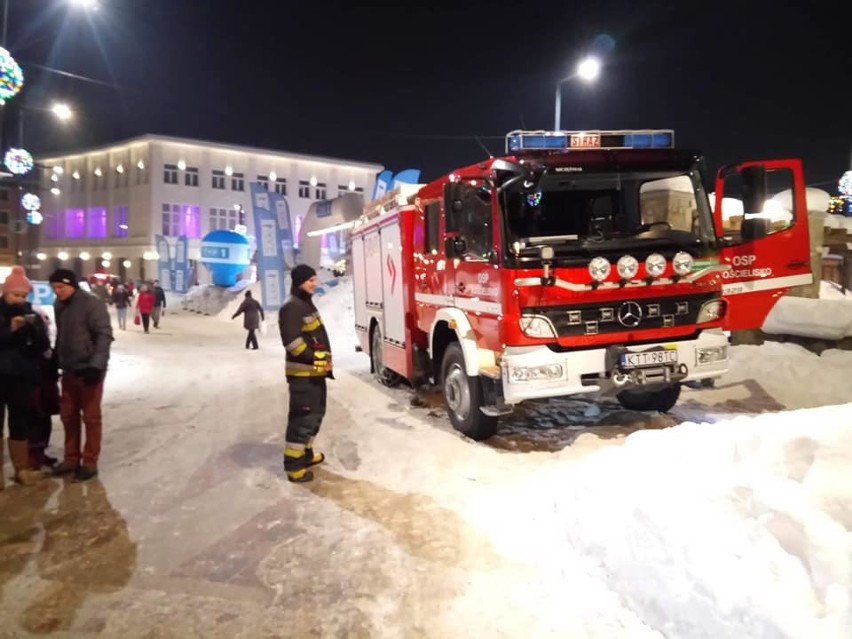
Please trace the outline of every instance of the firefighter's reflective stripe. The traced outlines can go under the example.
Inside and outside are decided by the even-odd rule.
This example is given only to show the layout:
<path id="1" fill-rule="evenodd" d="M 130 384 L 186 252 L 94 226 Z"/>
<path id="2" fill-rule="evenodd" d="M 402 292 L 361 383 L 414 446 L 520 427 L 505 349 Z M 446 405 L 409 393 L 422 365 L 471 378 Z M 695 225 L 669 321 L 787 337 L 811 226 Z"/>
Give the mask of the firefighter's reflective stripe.
<path id="1" fill-rule="evenodd" d="M 314 314 L 307 316 L 303 317 L 302 323 L 302 327 L 303 331 L 307 332 L 311 332 L 319 328 L 322 324 L 318 314 Z"/>
<path id="2" fill-rule="evenodd" d="M 298 356 L 306 350 L 308 346 L 304 339 L 300 336 L 291 342 L 286 346 L 286 350 L 294 356 Z"/>

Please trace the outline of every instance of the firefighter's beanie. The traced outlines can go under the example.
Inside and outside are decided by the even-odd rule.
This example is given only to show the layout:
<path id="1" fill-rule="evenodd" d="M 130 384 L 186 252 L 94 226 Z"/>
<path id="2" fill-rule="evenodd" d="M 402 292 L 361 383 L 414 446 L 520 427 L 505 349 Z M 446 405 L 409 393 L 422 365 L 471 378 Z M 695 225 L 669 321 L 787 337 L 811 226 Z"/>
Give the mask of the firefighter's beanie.
<path id="1" fill-rule="evenodd" d="M 75 288 L 79 287 L 78 281 L 75 273 L 68 269 L 58 269 L 49 276 L 49 283 L 63 283 L 71 286 Z"/>
<path id="2" fill-rule="evenodd" d="M 317 275 L 316 271 L 310 266 L 306 264 L 299 264 L 293 268 L 291 273 L 292 289 L 295 290 L 299 288 L 303 283 Z"/>

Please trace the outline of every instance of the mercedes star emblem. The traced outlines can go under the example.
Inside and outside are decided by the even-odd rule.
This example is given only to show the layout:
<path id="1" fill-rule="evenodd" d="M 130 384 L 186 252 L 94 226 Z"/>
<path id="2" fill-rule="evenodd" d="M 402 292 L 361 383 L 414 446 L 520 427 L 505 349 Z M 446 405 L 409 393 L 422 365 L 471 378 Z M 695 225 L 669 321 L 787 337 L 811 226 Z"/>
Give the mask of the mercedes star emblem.
<path id="1" fill-rule="evenodd" d="M 617 319 L 624 327 L 633 328 L 638 326 L 641 321 L 643 314 L 641 306 L 637 303 L 633 301 L 629 301 L 621 304 L 618 309 Z"/>

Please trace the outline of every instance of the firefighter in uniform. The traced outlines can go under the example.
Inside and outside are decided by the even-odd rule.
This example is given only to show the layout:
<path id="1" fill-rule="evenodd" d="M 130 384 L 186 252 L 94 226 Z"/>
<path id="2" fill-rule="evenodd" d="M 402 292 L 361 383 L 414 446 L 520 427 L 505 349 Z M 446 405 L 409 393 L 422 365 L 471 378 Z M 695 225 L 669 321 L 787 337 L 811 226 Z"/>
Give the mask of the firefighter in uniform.
<path id="1" fill-rule="evenodd" d="M 278 319 L 281 338 L 286 351 L 286 373 L 290 397 L 284 456 L 284 466 L 288 479 L 293 482 L 306 482 L 314 479 L 309 467 L 324 461 L 324 454 L 313 451 L 313 441 L 319 430 L 326 410 L 327 387 L 326 378 L 333 378 L 331 352 L 328 336 L 317 309 L 311 300 L 317 285 L 316 271 L 308 265 L 300 264 L 291 271 L 291 295 L 280 309 Z"/>

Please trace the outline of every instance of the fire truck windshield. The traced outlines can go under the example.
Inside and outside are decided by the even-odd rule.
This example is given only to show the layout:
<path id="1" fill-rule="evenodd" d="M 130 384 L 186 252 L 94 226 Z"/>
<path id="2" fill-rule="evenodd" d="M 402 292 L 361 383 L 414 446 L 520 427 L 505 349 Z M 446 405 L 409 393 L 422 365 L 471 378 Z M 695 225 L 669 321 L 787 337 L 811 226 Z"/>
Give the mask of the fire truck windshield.
<path id="1" fill-rule="evenodd" d="M 669 244 L 681 247 L 707 245 L 713 241 L 712 214 L 697 171 L 689 170 L 665 171 L 595 171 L 561 172 L 557 170 L 544 172 L 536 184 L 521 180 L 502 191 L 500 199 L 506 224 L 507 244 L 516 250 L 550 243 L 561 253 L 588 249 L 593 244 L 597 250 L 620 249 L 626 245 Z"/>

